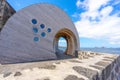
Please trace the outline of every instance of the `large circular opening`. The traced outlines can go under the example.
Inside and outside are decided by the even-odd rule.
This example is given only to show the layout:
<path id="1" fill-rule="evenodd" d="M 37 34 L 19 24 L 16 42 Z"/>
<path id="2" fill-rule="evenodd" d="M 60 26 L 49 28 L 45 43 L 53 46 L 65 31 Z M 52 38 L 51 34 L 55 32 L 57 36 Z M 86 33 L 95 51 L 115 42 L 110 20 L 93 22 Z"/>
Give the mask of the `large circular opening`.
<path id="1" fill-rule="evenodd" d="M 64 54 L 66 52 L 67 48 L 67 41 L 64 37 L 60 37 L 58 41 L 58 50 L 62 53 L 60 54 Z"/>
<path id="2" fill-rule="evenodd" d="M 76 53 L 77 46 L 77 42 L 76 38 L 74 34 L 71 30 L 64 28 L 66 29 L 62 29 L 59 31 L 58 32 L 55 36 L 54 41 L 54 46 L 53 44 L 55 52 L 58 58 L 59 57 L 64 57 L 66 55 L 72 56 L 76 56 L 75 52 Z M 63 54 L 65 55 L 62 55 Z"/>

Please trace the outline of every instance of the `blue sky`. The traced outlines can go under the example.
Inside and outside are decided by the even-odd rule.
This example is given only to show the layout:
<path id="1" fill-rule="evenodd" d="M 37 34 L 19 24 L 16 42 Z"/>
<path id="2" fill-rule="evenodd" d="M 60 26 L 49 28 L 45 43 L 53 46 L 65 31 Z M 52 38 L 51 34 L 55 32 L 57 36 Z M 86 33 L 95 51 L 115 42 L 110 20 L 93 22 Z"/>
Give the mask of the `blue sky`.
<path id="1" fill-rule="evenodd" d="M 77 29 L 80 39 L 80 47 L 115 47 L 120 47 L 120 0 L 7 0 L 14 8 L 17 12 L 18 11 L 23 8 L 32 4 L 39 3 L 48 3 L 53 4 L 59 7 L 65 11 L 69 16 L 75 25 L 75 26 Z M 64 42 L 62 38 L 61 40 L 61 44 L 64 45 Z"/>

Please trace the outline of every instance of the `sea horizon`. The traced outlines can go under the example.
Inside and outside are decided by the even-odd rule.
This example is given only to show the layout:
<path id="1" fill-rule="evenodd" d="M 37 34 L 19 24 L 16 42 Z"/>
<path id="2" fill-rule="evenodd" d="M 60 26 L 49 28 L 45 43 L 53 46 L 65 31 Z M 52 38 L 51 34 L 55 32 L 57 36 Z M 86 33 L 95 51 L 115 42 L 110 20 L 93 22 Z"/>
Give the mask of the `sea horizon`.
<path id="1" fill-rule="evenodd" d="M 88 51 L 101 53 L 105 53 L 116 54 L 120 54 L 120 48 L 118 48 L 120 47 L 116 48 L 112 47 L 114 48 L 110 47 L 109 48 L 107 47 L 82 47 L 81 46 L 80 51 Z M 66 51 L 65 50 L 66 48 L 62 46 L 60 46 L 60 50 Z"/>

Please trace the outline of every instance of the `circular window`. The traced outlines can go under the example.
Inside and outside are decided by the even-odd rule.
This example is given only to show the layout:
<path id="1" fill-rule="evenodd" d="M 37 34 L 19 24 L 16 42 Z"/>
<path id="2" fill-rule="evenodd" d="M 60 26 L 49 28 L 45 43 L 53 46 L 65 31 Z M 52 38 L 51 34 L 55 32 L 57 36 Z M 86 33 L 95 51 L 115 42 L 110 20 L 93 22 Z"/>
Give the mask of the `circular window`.
<path id="1" fill-rule="evenodd" d="M 38 29 L 34 27 L 33 30 L 34 33 L 38 33 Z"/>
<path id="2" fill-rule="evenodd" d="M 36 19 L 32 19 L 32 23 L 35 24 L 37 24 L 37 20 Z"/>
<path id="3" fill-rule="evenodd" d="M 45 31 L 44 33 L 43 31 L 41 34 L 42 37 L 45 37 L 46 35 Z"/>
<path id="4" fill-rule="evenodd" d="M 34 37 L 34 41 L 36 42 L 40 40 L 39 39 L 38 37 Z"/>
<path id="5" fill-rule="evenodd" d="M 43 25 L 42 23 L 40 26 L 41 29 L 44 29 L 45 27 L 44 23 Z"/>
<path id="6" fill-rule="evenodd" d="M 48 27 L 47 32 L 51 32 L 51 28 L 49 28 Z"/>

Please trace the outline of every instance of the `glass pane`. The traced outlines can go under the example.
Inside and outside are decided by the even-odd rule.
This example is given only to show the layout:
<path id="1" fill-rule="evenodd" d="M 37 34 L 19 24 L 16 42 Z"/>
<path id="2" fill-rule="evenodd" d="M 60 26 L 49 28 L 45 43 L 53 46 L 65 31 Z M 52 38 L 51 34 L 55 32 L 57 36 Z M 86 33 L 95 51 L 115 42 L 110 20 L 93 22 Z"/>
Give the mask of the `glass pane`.
<path id="1" fill-rule="evenodd" d="M 32 19 L 32 23 L 35 24 L 37 24 L 37 20 L 36 19 Z"/>
<path id="2" fill-rule="evenodd" d="M 34 27 L 33 30 L 34 33 L 38 33 L 38 29 Z"/>
<path id="3" fill-rule="evenodd" d="M 44 23 L 43 25 L 42 23 L 40 26 L 41 29 L 44 29 L 45 27 Z"/>
<path id="4" fill-rule="evenodd" d="M 51 28 L 48 28 L 47 31 L 48 33 L 51 32 Z"/>
<path id="5" fill-rule="evenodd" d="M 45 37 L 46 35 L 45 31 L 44 33 L 43 31 L 41 34 L 42 37 Z"/>
<path id="6" fill-rule="evenodd" d="M 36 42 L 40 40 L 39 39 L 38 37 L 34 37 L 34 41 Z"/>

